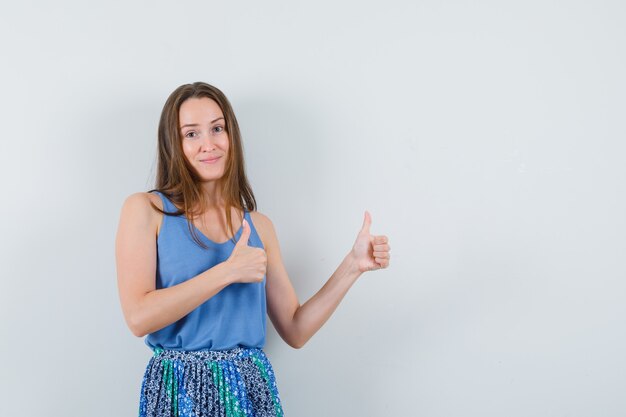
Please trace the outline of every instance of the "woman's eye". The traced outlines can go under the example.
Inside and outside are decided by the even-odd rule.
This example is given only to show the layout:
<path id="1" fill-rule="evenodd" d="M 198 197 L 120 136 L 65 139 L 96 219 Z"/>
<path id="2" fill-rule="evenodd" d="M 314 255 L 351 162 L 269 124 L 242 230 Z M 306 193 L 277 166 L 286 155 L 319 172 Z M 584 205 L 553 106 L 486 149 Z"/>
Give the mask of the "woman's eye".
<path id="1" fill-rule="evenodd" d="M 223 127 L 221 126 L 216 126 L 214 129 L 215 132 L 216 130 L 216 133 L 221 133 L 223 131 Z"/>
<path id="2" fill-rule="evenodd" d="M 195 137 L 196 133 L 195 131 L 191 131 L 189 132 L 184 136 L 187 137 L 191 138 Z"/>

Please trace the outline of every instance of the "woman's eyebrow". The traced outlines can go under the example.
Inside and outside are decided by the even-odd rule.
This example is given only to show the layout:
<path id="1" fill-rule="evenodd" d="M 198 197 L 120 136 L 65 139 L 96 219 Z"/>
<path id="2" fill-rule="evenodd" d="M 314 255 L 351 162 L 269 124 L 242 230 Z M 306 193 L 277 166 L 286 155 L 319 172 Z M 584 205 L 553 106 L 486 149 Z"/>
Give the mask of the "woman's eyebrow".
<path id="1" fill-rule="evenodd" d="M 180 129 L 182 129 L 186 127 L 190 127 L 199 126 L 199 124 L 186 124 L 180 127 Z M 224 117 L 220 117 L 216 119 L 211 121 L 210 123 L 213 123 L 221 119 L 224 119 Z"/>

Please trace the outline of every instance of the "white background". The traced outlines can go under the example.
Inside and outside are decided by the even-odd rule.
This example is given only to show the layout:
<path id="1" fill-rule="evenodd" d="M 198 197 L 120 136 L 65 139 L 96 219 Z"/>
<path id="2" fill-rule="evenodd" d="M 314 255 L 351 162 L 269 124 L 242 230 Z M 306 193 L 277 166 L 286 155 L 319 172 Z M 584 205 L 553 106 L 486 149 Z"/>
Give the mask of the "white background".
<path id="1" fill-rule="evenodd" d="M 181 84 L 202 80 L 221 88 L 232 103 L 242 129 L 247 171 L 261 211 L 274 221 L 288 272 L 302 303 L 322 286 L 354 243 L 366 209 L 372 213 L 372 233 L 389 236 L 392 256 L 389 269 L 363 274 L 326 325 L 300 351 L 289 348 L 269 325 L 266 351 L 275 368 L 286 416 L 534 416 L 626 416 L 626 266 L 625 184 L 626 6 L 622 1 L 479 1 L 303 2 L 116 2 L 23 1 L 0 5 L 1 86 L 1 179 L 0 416 L 136 416 L 142 375 L 152 352 L 126 328 L 118 298 L 113 245 L 121 206 L 128 194 L 153 188 L 157 122 L 166 97 Z"/>

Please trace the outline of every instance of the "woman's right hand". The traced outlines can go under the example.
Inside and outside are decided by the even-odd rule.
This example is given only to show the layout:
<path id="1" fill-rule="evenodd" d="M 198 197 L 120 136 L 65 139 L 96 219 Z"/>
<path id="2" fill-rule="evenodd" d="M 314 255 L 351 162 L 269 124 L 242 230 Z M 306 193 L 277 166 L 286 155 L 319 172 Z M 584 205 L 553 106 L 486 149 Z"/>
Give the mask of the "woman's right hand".
<path id="1" fill-rule="evenodd" d="M 225 262 L 229 269 L 230 275 L 233 283 L 258 283 L 262 281 L 266 273 L 267 262 L 267 258 L 265 250 L 261 248 L 249 246 L 248 241 L 251 231 L 249 223 L 243 218 L 242 233 L 230 256 Z"/>

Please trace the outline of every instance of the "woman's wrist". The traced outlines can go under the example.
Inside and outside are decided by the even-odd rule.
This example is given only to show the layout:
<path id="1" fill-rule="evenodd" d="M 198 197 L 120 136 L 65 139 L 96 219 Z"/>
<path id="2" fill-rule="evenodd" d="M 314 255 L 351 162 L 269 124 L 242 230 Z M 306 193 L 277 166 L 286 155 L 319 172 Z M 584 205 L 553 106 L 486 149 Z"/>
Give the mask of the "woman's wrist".
<path id="1" fill-rule="evenodd" d="M 355 278 L 355 280 L 358 279 L 363 272 L 359 268 L 358 262 L 353 252 L 354 251 L 350 251 L 344 259 L 343 263 L 345 263 L 346 270 L 348 275 Z"/>
<path id="2" fill-rule="evenodd" d="M 215 279 L 224 287 L 228 286 L 234 282 L 234 277 L 232 273 L 232 269 L 229 264 L 227 260 L 218 264 L 206 271 L 208 273 L 212 273 L 215 275 Z"/>

